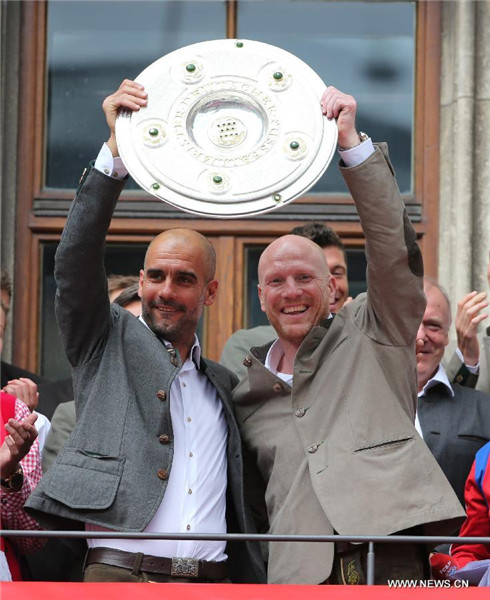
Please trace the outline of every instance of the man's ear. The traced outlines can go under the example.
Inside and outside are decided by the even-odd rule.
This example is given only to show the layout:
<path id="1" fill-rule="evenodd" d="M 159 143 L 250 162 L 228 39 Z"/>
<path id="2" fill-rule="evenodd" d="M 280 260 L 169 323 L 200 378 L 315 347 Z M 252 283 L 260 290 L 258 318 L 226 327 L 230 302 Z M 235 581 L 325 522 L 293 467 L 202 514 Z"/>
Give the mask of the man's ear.
<path id="1" fill-rule="evenodd" d="M 142 269 L 140 270 L 139 279 L 139 284 L 138 295 L 141 299 L 142 297 L 142 290 L 144 279 L 144 270 Z"/>
<path id="2" fill-rule="evenodd" d="M 260 284 L 257 285 L 259 299 L 260 303 L 261 310 L 264 312 L 266 312 L 265 306 L 264 302 L 262 289 Z"/>
<path id="3" fill-rule="evenodd" d="M 213 304 L 216 298 L 218 287 L 218 280 L 211 280 L 206 286 L 204 302 L 204 306 L 209 306 Z"/>

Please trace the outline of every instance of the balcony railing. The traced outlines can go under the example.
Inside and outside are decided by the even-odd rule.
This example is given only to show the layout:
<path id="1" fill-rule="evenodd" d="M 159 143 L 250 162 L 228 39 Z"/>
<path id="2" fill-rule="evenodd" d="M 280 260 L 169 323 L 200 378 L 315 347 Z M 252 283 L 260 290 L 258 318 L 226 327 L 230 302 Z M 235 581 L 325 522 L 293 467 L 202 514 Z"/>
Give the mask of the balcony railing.
<path id="1" fill-rule="evenodd" d="M 233 534 L 198 534 L 176 533 L 121 532 L 105 531 L 97 532 L 75 531 L 0 530 L 0 537 L 27 537 L 73 539 L 142 539 L 156 540 L 233 541 L 282 542 L 313 542 L 317 543 L 328 542 L 343 542 L 368 543 L 366 585 L 374 585 L 375 571 L 375 544 L 382 543 L 418 543 L 436 546 L 442 544 L 484 544 L 490 546 L 490 537 L 427 536 L 405 535 L 375 536 L 312 535 Z"/>

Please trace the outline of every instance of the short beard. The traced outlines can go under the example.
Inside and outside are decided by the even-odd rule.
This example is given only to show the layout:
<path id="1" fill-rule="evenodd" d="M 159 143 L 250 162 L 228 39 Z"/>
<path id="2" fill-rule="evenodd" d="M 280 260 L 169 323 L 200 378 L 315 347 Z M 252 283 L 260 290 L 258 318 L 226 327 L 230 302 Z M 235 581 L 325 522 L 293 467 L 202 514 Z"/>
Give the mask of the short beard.
<path id="1" fill-rule="evenodd" d="M 182 334 L 192 329 L 192 335 L 196 333 L 198 321 L 186 314 L 185 309 L 180 304 L 168 302 L 166 305 L 184 311 L 181 318 L 178 322 L 170 324 L 166 324 L 155 319 L 153 314 L 150 309 L 158 305 L 153 302 L 149 307 L 146 303 L 142 303 L 142 315 L 145 322 L 153 333 L 159 337 L 173 344 L 182 341 Z"/>
<path id="2" fill-rule="evenodd" d="M 277 319 L 273 315 L 268 316 L 269 322 L 276 332 L 277 336 L 281 339 L 295 345 L 299 347 L 305 338 L 314 326 L 314 324 L 304 323 L 303 326 L 303 331 L 298 332 L 293 336 L 292 333 L 296 328 L 296 332 L 299 327 L 289 326 L 285 326 Z"/>

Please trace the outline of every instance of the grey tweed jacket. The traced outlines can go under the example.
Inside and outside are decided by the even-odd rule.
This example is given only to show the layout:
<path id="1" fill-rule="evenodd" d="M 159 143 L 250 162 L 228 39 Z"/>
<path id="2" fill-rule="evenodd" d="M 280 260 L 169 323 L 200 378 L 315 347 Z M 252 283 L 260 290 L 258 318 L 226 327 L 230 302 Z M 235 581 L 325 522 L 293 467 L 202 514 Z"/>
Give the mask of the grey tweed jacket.
<path id="1" fill-rule="evenodd" d="M 77 423 L 67 443 L 28 501 L 26 507 L 41 523 L 50 528 L 76 528 L 89 523 L 121 531 L 143 531 L 160 505 L 167 487 L 167 479 L 161 479 L 162 470 L 171 474 L 174 444 L 170 410 L 170 387 L 180 368 L 173 365 L 162 343 L 148 328 L 129 312 L 109 302 L 104 264 L 105 238 L 123 184 L 91 168 L 82 183 L 72 205 L 56 256 L 55 275 L 57 285 L 56 313 L 65 350 L 72 367 L 77 417 Z M 228 427 L 227 459 L 228 463 L 227 522 L 229 531 L 242 532 L 254 531 L 244 500 L 241 442 L 230 401 L 231 392 L 237 378 L 221 365 L 202 358 L 200 368 L 213 384 L 222 402 Z M 232 580 L 255 582 L 265 579 L 258 545 L 247 543 L 227 546 Z M 169 444 L 163 444 L 158 440 L 161 434 L 169 435 Z"/>

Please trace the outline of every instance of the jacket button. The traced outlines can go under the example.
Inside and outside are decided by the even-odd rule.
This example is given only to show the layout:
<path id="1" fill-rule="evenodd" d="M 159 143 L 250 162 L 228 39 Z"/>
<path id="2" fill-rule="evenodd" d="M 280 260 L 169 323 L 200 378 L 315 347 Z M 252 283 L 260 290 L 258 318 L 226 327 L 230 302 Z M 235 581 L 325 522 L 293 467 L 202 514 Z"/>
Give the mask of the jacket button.
<path id="1" fill-rule="evenodd" d="M 317 451 L 318 447 L 318 445 L 312 445 L 308 447 L 307 450 L 310 453 L 315 453 Z"/>
<path id="2" fill-rule="evenodd" d="M 166 392 L 163 390 L 158 390 L 157 394 L 156 394 L 159 399 L 163 401 L 166 400 L 167 396 Z"/>
<path id="3" fill-rule="evenodd" d="M 243 361 L 243 365 L 248 368 L 251 367 L 252 364 L 252 360 L 247 355 Z"/>
<path id="4" fill-rule="evenodd" d="M 283 388 L 281 384 L 277 382 L 273 385 L 273 388 L 272 388 L 275 393 L 279 393 L 281 392 Z"/>
<path id="5" fill-rule="evenodd" d="M 463 377 L 460 373 L 459 375 L 457 375 L 455 379 L 456 383 L 461 383 L 463 381 Z"/>
<path id="6" fill-rule="evenodd" d="M 168 477 L 168 471 L 167 471 L 163 469 L 159 470 L 157 474 L 159 479 L 164 480 L 166 480 Z"/>
<path id="7" fill-rule="evenodd" d="M 164 434 L 163 434 L 159 436 L 159 442 L 162 444 L 168 444 L 169 442 L 169 436 Z"/>
<path id="8" fill-rule="evenodd" d="M 304 408 L 300 408 L 294 411 L 294 415 L 299 418 L 303 417 L 305 415 L 306 411 Z"/>

